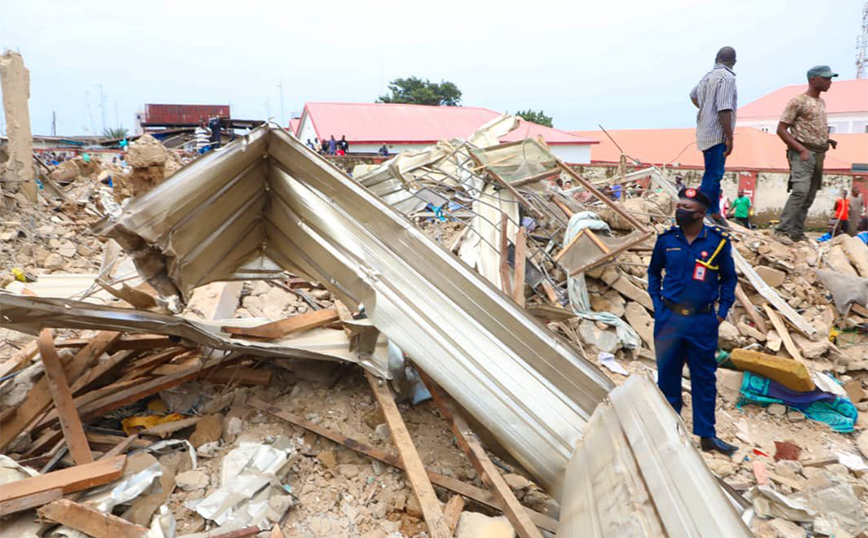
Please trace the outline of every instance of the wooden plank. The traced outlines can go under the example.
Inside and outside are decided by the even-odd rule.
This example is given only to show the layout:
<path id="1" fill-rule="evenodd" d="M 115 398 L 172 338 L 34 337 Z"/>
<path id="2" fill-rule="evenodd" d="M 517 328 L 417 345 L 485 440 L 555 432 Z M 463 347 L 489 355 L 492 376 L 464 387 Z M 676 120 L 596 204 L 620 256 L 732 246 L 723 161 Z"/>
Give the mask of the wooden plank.
<path id="1" fill-rule="evenodd" d="M 269 538 L 285 538 L 284 534 L 282 532 L 278 523 L 275 523 L 273 527 L 269 536 Z"/>
<path id="2" fill-rule="evenodd" d="M 8 501 L 35 494 L 52 489 L 61 489 L 64 495 L 102 485 L 117 479 L 122 475 L 126 461 L 126 456 L 117 456 L 117 457 L 81 465 L 5 484 L 0 489 L 0 502 Z"/>
<path id="3" fill-rule="evenodd" d="M 813 371 L 802 357 L 799 349 L 793 341 L 788 330 L 773 308 L 768 304 L 764 304 L 763 306 L 774 328 L 781 338 L 786 349 L 792 357 L 794 359 L 804 364 L 809 371 Z"/>
<path id="4" fill-rule="evenodd" d="M 0 430 L 0 450 L 4 449 L 21 433 L 31 425 L 48 409 L 52 402 L 52 396 L 48 384 L 47 378 L 43 377 L 32 388 L 14 416 L 9 419 Z M 83 372 L 99 358 L 111 344 L 120 337 L 120 333 L 103 331 L 98 334 L 71 360 L 67 373 L 67 380 L 73 382 L 79 378 Z"/>
<path id="5" fill-rule="evenodd" d="M 27 344 L 14 355 L 12 357 L 0 364 L 0 379 L 22 368 L 35 357 L 38 350 L 36 339 Z"/>
<path id="6" fill-rule="evenodd" d="M 736 297 L 758 330 L 764 334 L 768 334 L 768 329 L 762 317 L 750 300 L 740 283 L 737 283 L 735 291 Z"/>
<path id="7" fill-rule="evenodd" d="M 499 272 L 501 280 L 501 289 L 510 296 L 511 294 L 511 289 L 509 277 L 508 254 L 508 247 L 509 243 L 508 236 L 508 227 L 509 223 L 508 216 L 504 213 L 502 215 L 500 227 L 499 264 Z"/>
<path id="8" fill-rule="evenodd" d="M 0 517 L 19 512 L 35 508 L 59 499 L 63 496 L 63 492 L 60 488 L 47 490 L 23 497 L 7 501 L 0 502 Z"/>
<path id="9" fill-rule="evenodd" d="M 247 401 L 247 404 L 314 433 L 320 436 L 398 469 L 405 470 L 404 464 L 401 459 L 384 450 L 370 446 L 359 440 L 315 424 L 280 408 L 253 397 Z M 494 495 L 489 492 L 432 470 L 425 469 L 432 483 L 485 505 L 500 510 L 501 505 Z M 528 509 L 530 515 L 534 522 L 539 528 L 553 533 L 557 531 L 558 522 L 548 516 Z"/>
<path id="10" fill-rule="evenodd" d="M 107 349 L 107 352 L 112 353 L 125 350 L 146 350 L 177 345 L 177 338 L 169 336 L 161 335 L 141 334 L 143 335 L 126 335 L 117 340 L 114 344 Z M 84 347 L 91 340 L 82 338 L 72 339 L 56 340 L 55 344 L 57 348 L 65 348 Z"/>
<path id="11" fill-rule="evenodd" d="M 444 511 L 444 516 L 447 520 L 447 524 L 452 534 L 454 535 L 456 529 L 465 504 L 464 498 L 459 495 L 453 495 L 446 504 Z"/>
<path id="12" fill-rule="evenodd" d="M 550 200 L 556 205 L 565 213 L 568 218 L 571 218 L 575 213 L 565 204 L 560 200 L 559 200 L 557 196 L 553 195 Z"/>
<path id="13" fill-rule="evenodd" d="M 564 255 L 566 255 L 575 244 L 579 241 L 581 237 L 585 234 L 586 230 L 580 230 L 570 241 L 567 245 L 562 248 L 553 258 L 553 262 L 558 263 Z"/>
<path id="14" fill-rule="evenodd" d="M 332 308 L 309 312 L 262 325 L 247 328 L 241 327 L 222 327 L 222 331 L 238 336 L 271 339 L 278 339 L 294 333 L 305 331 L 325 325 L 340 319 L 337 310 Z"/>
<path id="15" fill-rule="evenodd" d="M 552 305 L 559 307 L 561 306 L 554 288 L 550 282 L 544 280 L 541 284 L 545 293 L 547 298 Z"/>
<path id="16" fill-rule="evenodd" d="M 100 362 L 75 381 L 71 387 L 73 395 L 79 394 L 90 385 L 98 381 L 104 376 L 110 373 L 125 362 L 137 352 L 133 350 L 128 350 L 115 353 L 106 360 Z"/>
<path id="17" fill-rule="evenodd" d="M 218 367 L 241 359 L 242 355 L 233 354 L 213 361 L 201 367 L 194 367 L 178 373 L 159 377 L 127 388 L 108 395 L 100 399 L 83 406 L 80 413 L 84 420 L 89 420 L 100 416 L 131 403 L 139 401 L 158 392 L 181 384 L 205 374 Z"/>
<path id="18" fill-rule="evenodd" d="M 139 383 L 138 379 L 124 382 L 120 382 L 104 387 L 87 392 L 75 398 L 74 401 L 77 409 L 81 409 L 85 405 L 123 388 Z M 56 409 L 51 409 L 37 424 L 31 431 L 33 433 L 41 431 L 48 427 L 54 425 L 58 418 L 58 414 Z"/>
<path id="19" fill-rule="evenodd" d="M 38 510 L 38 515 L 42 518 L 57 522 L 96 538 L 140 538 L 148 532 L 147 528 L 131 523 L 119 517 L 100 511 L 93 507 L 77 503 L 67 499 L 59 499 L 44 506 Z"/>
<path id="20" fill-rule="evenodd" d="M 98 459 L 101 460 L 108 459 L 122 454 L 133 445 L 138 439 L 138 435 L 134 434 L 128 436 L 120 441 L 111 449 Z"/>
<path id="21" fill-rule="evenodd" d="M 127 436 L 88 431 L 86 435 L 89 442 L 95 445 L 108 445 L 115 448 L 119 445 L 125 444 L 129 447 L 138 448 L 144 448 L 150 446 L 152 442 L 138 438 L 134 435 Z"/>
<path id="22" fill-rule="evenodd" d="M 589 228 L 585 230 L 585 231 L 588 236 L 595 245 L 605 254 L 609 254 L 611 251 L 605 243 L 603 243 L 601 239 Z"/>
<path id="23" fill-rule="evenodd" d="M 413 443 L 410 435 L 395 403 L 393 393 L 387 384 L 369 372 L 365 374 L 382 410 L 390 430 L 393 441 L 404 464 L 408 480 L 419 503 L 430 534 L 433 538 L 451 538 L 451 534 L 434 490 L 420 457 Z"/>
<path id="24" fill-rule="evenodd" d="M 486 453 L 481 443 L 464 418 L 456 409 L 453 403 L 428 375 L 419 369 L 419 374 L 432 396 L 442 416 L 451 423 L 451 428 L 459 445 L 466 454 L 484 483 L 491 487 L 495 495 L 501 501 L 503 512 L 512 525 L 517 534 L 522 538 L 542 538 L 541 534 L 526 512 L 525 507 L 521 505 L 510 488 Z"/>
<path id="25" fill-rule="evenodd" d="M 222 384 L 234 383 L 249 386 L 264 386 L 270 384 L 273 372 L 270 370 L 247 368 L 239 366 L 219 369 L 206 376 L 206 380 L 213 383 Z"/>
<path id="26" fill-rule="evenodd" d="M 522 225 L 517 232 L 515 241 L 514 264 L 513 291 L 513 299 L 522 307 L 526 305 L 525 296 L 525 281 L 526 259 L 526 230 Z"/>
<path id="27" fill-rule="evenodd" d="M 181 360 L 201 356 L 201 352 L 197 349 L 191 350 L 181 347 L 174 347 L 138 360 L 125 371 L 118 381 L 124 381 L 141 377 L 146 375 L 159 366 L 176 359 Z"/>
<path id="28" fill-rule="evenodd" d="M 46 329 L 40 332 L 37 344 L 42 360 L 51 395 L 58 413 L 59 421 L 67 445 L 73 460 L 78 465 L 89 463 L 94 460 L 78 414 L 60 359 L 54 346 L 52 333 Z"/>

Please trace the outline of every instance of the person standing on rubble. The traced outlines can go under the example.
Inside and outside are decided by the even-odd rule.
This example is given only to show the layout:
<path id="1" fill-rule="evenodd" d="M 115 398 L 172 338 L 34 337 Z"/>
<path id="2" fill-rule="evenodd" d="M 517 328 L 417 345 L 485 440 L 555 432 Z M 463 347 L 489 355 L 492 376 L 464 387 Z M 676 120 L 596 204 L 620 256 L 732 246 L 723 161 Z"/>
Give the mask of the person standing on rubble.
<path id="1" fill-rule="evenodd" d="M 726 217 L 734 217 L 737 222 L 748 229 L 751 229 L 750 218 L 752 203 L 750 198 L 746 196 L 743 189 L 738 189 L 738 197 L 733 201 L 729 211 Z"/>
<path id="2" fill-rule="evenodd" d="M 839 76 L 827 66 L 816 66 L 807 71 L 808 87 L 806 92 L 795 97 L 789 101 L 780 119 L 777 129 L 777 134 L 787 146 L 787 156 L 790 168 L 790 194 L 782 212 L 779 223 L 775 230 L 775 238 L 785 244 L 805 240 L 805 221 L 809 210 L 821 185 L 823 166 L 826 152 L 829 148 L 836 149 L 837 141 L 828 138 L 829 133 L 825 103 L 820 97 L 821 93 L 829 90 L 833 77 Z"/>
<path id="3" fill-rule="evenodd" d="M 847 230 L 848 235 L 855 236 L 858 232 L 859 223 L 865 210 L 865 202 L 860 192 L 859 188 L 854 186 L 851 191 L 851 194 L 849 199 L 850 209 L 850 213 Z"/>
<path id="4" fill-rule="evenodd" d="M 720 183 L 724 174 L 725 160 L 733 152 L 737 101 L 737 92 L 735 76 L 733 69 L 736 62 L 736 52 L 733 47 L 725 46 L 717 52 L 714 68 L 703 77 L 690 93 L 691 102 L 698 108 L 696 134 L 697 146 L 703 152 L 705 168 L 700 188 L 713 201 L 709 209 L 711 218 L 720 225 L 726 227 L 727 223 L 721 214 L 719 203 L 721 190 Z"/>
<path id="5" fill-rule="evenodd" d="M 654 306 L 654 339 L 658 372 L 658 386 L 678 414 L 683 406 L 682 393 L 682 372 L 685 361 L 690 371 L 693 408 L 693 431 L 701 440 L 701 448 L 705 451 L 717 451 L 731 456 L 738 448 L 716 437 L 715 426 L 717 350 L 719 328 L 734 303 L 737 280 L 728 233 L 716 227 L 704 225 L 703 220 L 715 201 L 701 190 L 686 188 L 680 192 L 676 210 L 676 225 L 658 236 L 648 269 L 648 291 Z"/>
<path id="6" fill-rule="evenodd" d="M 209 132 L 206 126 L 205 120 L 201 119 L 197 127 L 194 132 L 195 147 L 198 154 L 200 155 L 206 153 L 209 148 Z"/>
<path id="7" fill-rule="evenodd" d="M 848 192 L 846 189 L 842 189 L 839 198 L 835 200 L 833 216 L 830 223 L 830 235 L 833 237 L 846 232 L 850 218 L 850 201 L 848 197 Z"/>

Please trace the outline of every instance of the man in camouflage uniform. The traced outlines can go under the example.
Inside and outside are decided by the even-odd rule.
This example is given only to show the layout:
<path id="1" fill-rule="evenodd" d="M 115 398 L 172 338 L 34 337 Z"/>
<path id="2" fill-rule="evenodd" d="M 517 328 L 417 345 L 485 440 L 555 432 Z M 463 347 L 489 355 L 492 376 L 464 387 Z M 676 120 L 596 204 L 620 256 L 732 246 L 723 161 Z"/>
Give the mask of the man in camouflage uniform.
<path id="1" fill-rule="evenodd" d="M 775 231 L 775 238 L 788 245 L 805 239 L 805 221 L 809 210 L 821 185 L 823 166 L 826 150 L 837 147 L 837 142 L 828 138 L 828 127 L 825 103 L 820 97 L 821 93 L 829 90 L 833 77 L 839 76 L 827 66 L 816 66 L 807 71 L 808 90 L 790 100 L 781 117 L 777 129 L 778 136 L 784 141 L 788 148 L 787 153 L 790 169 L 790 195 L 786 203 Z"/>

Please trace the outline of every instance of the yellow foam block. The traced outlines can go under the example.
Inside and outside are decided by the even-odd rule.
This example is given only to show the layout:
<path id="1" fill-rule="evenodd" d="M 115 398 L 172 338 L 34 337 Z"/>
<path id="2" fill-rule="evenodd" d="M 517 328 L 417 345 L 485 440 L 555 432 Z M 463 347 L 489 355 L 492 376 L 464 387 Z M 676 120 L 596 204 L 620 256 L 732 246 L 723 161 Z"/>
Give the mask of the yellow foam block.
<path id="1" fill-rule="evenodd" d="M 774 380 L 790 389 L 801 392 L 806 392 L 814 390 L 815 386 L 810 374 L 804 364 L 791 359 L 774 356 L 753 350 L 735 349 L 730 353 L 730 361 L 740 370 L 748 371 L 761 376 Z"/>

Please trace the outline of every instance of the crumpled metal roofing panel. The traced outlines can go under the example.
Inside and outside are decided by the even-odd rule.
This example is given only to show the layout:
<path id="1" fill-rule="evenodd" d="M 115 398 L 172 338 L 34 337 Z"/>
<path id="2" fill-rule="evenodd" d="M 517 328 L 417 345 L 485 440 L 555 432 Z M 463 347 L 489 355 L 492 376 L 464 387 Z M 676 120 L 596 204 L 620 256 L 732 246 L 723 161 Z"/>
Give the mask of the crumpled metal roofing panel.
<path id="1" fill-rule="evenodd" d="M 591 537 L 655 538 L 662 536 L 673 538 L 732 538 L 753 536 L 734 509 L 693 444 L 682 422 L 651 380 L 647 376 L 633 375 L 622 385 L 612 391 L 608 399 L 596 409 L 585 430 L 584 436 L 569 464 L 561 506 L 558 538 Z"/>
<path id="2" fill-rule="evenodd" d="M 354 304 L 363 304 L 374 325 L 401 348 L 496 436 L 506 449 L 557 497 L 566 465 L 588 417 L 613 385 L 601 372 L 496 288 L 414 227 L 404 216 L 282 130 L 266 126 L 189 166 L 146 195 L 131 202 L 116 222 L 102 225 L 101 230 L 132 250 L 139 266 L 160 291 L 179 291 L 187 297 L 194 286 L 235 277 L 238 260 L 271 260 L 286 269 L 320 281 L 341 298 Z M 256 160 L 263 159 L 268 167 L 261 187 L 267 196 L 261 215 L 250 215 L 240 209 L 256 190 L 236 187 L 249 195 L 225 198 L 216 194 L 233 181 L 260 181 Z M 226 230 L 236 230 L 229 245 L 219 240 Z M 209 243 L 209 248 L 186 248 L 197 239 Z M 220 203 L 224 209 L 211 215 L 209 208 Z M 181 228 L 194 231 L 180 241 Z"/>

